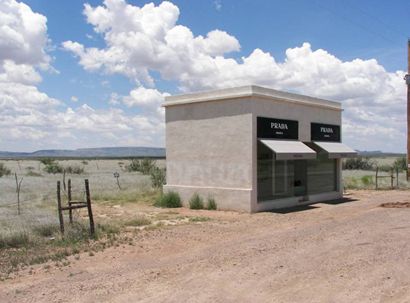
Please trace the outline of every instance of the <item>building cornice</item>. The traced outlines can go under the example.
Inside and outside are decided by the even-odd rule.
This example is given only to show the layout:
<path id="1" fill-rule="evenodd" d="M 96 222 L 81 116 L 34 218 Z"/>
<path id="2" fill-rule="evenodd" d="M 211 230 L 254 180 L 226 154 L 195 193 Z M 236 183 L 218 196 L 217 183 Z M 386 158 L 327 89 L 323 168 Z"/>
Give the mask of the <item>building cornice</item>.
<path id="1" fill-rule="evenodd" d="M 303 95 L 280 91 L 268 88 L 252 85 L 244 86 L 210 91 L 178 95 L 165 97 L 165 102 L 161 105 L 164 107 L 174 106 L 194 103 L 214 101 L 220 101 L 230 99 L 240 99 L 248 97 L 254 97 L 284 102 L 295 103 L 303 105 L 326 108 L 340 111 L 342 110 L 341 103 L 333 101 L 307 96 Z"/>

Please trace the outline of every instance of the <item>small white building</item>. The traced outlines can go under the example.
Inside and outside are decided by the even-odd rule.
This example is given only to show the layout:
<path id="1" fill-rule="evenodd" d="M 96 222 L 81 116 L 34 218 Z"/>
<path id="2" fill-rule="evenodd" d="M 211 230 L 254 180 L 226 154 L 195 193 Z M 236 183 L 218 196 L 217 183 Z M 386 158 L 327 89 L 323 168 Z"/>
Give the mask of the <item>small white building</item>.
<path id="1" fill-rule="evenodd" d="M 167 97 L 163 105 L 166 111 L 166 152 L 167 182 L 164 191 L 177 191 L 186 205 L 193 194 L 197 193 L 205 198 L 213 197 L 220 209 L 242 210 L 248 212 L 255 212 L 341 198 L 343 189 L 341 174 L 341 157 L 356 156 L 355 151 L 341 143 L 341 103 L 255 86 L 244 86 L 235 88 Z"/>

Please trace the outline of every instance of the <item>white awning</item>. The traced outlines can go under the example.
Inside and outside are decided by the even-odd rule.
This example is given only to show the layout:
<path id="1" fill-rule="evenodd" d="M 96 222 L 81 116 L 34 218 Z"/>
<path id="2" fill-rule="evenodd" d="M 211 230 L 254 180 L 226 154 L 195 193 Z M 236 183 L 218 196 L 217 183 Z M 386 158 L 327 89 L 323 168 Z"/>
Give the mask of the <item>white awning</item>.
<path id="1" fill-rule="evenodd" d="M 337 158 L 342 158 L 353 157 L 357 156 L 357 152 L 354 150 L 347 146 L 342 143 L 336 142 L 315 142 L 317 141 L 313 142 L 313 143 L 320 147 L 320 148 L 328 153 L 328 157 L 332 159 Z"/>
<path id="2" fill-rule="evenodd" d="M 299 141 L 279 140 L 264 139 L 260 139 L 260 143 L 261 142 L 273 151 L 276 155 L 276 160 L 286 160 L 309 159 L 316 159 L 316 152 L 303 143 Z"/>

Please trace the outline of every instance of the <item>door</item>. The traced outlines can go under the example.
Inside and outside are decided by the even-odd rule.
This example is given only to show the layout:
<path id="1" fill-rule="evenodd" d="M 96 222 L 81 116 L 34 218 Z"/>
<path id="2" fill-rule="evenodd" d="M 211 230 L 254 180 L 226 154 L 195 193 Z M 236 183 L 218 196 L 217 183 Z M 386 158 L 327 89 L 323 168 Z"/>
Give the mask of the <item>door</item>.
<path id="1" fill-rule="evenodd" d="M 294 163 L 294 195 L 297 196 L 305 196 L 307 193 L 307 161 L 305 160 L 295 160 Z"/>

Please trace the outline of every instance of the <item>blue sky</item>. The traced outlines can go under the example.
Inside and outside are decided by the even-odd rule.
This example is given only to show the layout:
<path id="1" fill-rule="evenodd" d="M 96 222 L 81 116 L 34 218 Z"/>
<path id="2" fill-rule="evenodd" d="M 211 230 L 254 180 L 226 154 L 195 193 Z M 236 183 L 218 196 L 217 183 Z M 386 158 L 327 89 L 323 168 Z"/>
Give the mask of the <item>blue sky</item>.
<path id="1" fill-rule="evenodd" d="M 270 56 L 279 64 L 290 60 L 285 50 L 302 48 L 303 43 L 310 43 L 305 49 L 313 62 L 326 65 L 335 64 L 335 72 L 324 67 L 325 71 L 314 72 L 315 77 L 337 78 L 342 70 L 345 74 L 352 97 L 347 90 L 325 93 L 318 87 L 314 89 L 301 84 L 290 76 L 298 72 L 300 77 L 313 77 L 311 73 L 304 74 L 303 70 L 293 64 L 281 68 L 286 75 L 270 82 L 254 75 L 251 67 L 245 69 L 242 79 L 232 79 L 221 72 L 221 80 L 217 83 L 222 87 L 231 86 L 235 83 L 254 83 L 341 101 L 346 109 L 355 104 L 361 104 L 359 109 L 346 112 L 346 127 L 344 140 L 357 149 L 378 150 L 405 152 L 405 122 L 402 115 L 405 98 L 403 94 L 405 86 L 400 87 L 399 80 L 407 64 L 407 38 L 410 27 L 410 1 L 355 1 L 317 0 L 263 1 L 259 0 L 227 1 L 187 1 L 171 1 L 180 11 L 175 25 L 182 25 L 190 30 L 195 38 L 216 30 L 224 31 L 228 36 L 220 38 L 229 42 L 221 53 L 204 54 L 211 60 L 223 55 L 224 61 L 232 57 L 239 65 L 257 49 Z M 24 3 L 35 13 L 43 15 L 46 19 L 46 29 L 38 35 L 48 36 L 49 42 L 41 46 L 50 59 L 45 69 L 40 67 L 40 61 L 31 65 L 43 79 L 29 84 L 59 103 L 50 115 L 65 117 L 68 110 L 73 109 L 72 115 L 84 121 L 84 128 L 70 129 L 71 122 L 59 129 L 50 130 L 46 123 L 35 124 L 22 122 L 21 129 L 12 135 L 0 137 L 0 150 L 32 150 L 40 148 L 71 148 L 95 146 L 144 145 L 163 146 L 163 126 L 153 131 L 154 126 L 141 128 L 144 123 L 161 123 L 161 116 L 155 109 L 144 107 L 151 101 L 158 106 L 153 95 L 163 98 L 162 94 L 209 89 L 207 75 L 187 74 L 187 78 L 178 77 L 155 64 L 156 58 L 149 58 L 146 63 L 138 61 L 138 55 L 131 55 L 123 60 L 135 60 L 148 69 L 154 82 L 148 83 L 141 76 L 118 70 L 122 58 L 107 68 L 107 62 L 102 63 L 105 67 L 93 68 L 92 64 L 99 64 L 103 61 L 89 63 L 90 57 L 63 43 L 69 41 L 74 42 L 86 49 L 93 47 L 106 52 L 113 44 L 104 36 L 110 31 L 96 32 L 95 28 L 105 20 L 100 18 L 92 24 L 86 20 L 91 16 L 84 13 L 84 4 L 88 2 L 92 10 L 99 6 L 110 11 L 102 1 L 77 1 L 27 0 L 19 3 Z M 107 116 L 123 121 L 124 126 L 108 134 L 93 131 L 91 127 L 98 127 Z M 387 116 L 393 116 L 396 124 L 372 132 L 372 121 Z M 382 87 L 386 83 L 390 88 L 385 91 L 366 91 L 364 84 L 373 82 L 373 70 Z M 147 88 L 147 100 L 134 100 L 131 92 L 139 87 Z M 14 113 L 9 117 L 33 120 L 34 110 L 43 111 L 34 106 L 32 112 Z M 361 78 L 353 81 L 364 86 L 351 86 L 348 77 L 355 77 L 351 65 L 357 65 Z M 393 129 L 397 130 L 396 136 L 389 141 L 379 139 Z M 141 7 L 152 1 L 126 1 L 130 6 Z M 357 139 L 357 133 L 369 133 L 369 139 L 364 142 Z M 93 109 L 95 118 L 91 121 L 86 121 L 91 111 L 84 104 Z M 116 34 L 130 30 L 136 29 L 115 29 Z M 340 68 L 331 60 L 333 56 L 340 62 Z M 135 45 L 135 54 L 139 54 L 140 45 Z M 305 69 L 309 70 L 312 61 L 307 61 Z M 19 62 L 11 55 L 5 59 Z M 139 117 L 137 121 L 131 121 L 133 115 Z M 153 1 L 156 7 L 163 1 Z M 194 84 L 188 81 L 190 77 L 196 80 Z M 354 62 L 346 67 L 343 62 Z M 381 94 L 380 100 L 372 101 Z M 135 136 L 143 139 L 132 138 L 134 130 Z M 316 52 L 322 49 L 326 54 Z M 354 63 L 357 58 L 363 61 Z M 6 121 L 1 127 L 7 127 Z"/>

